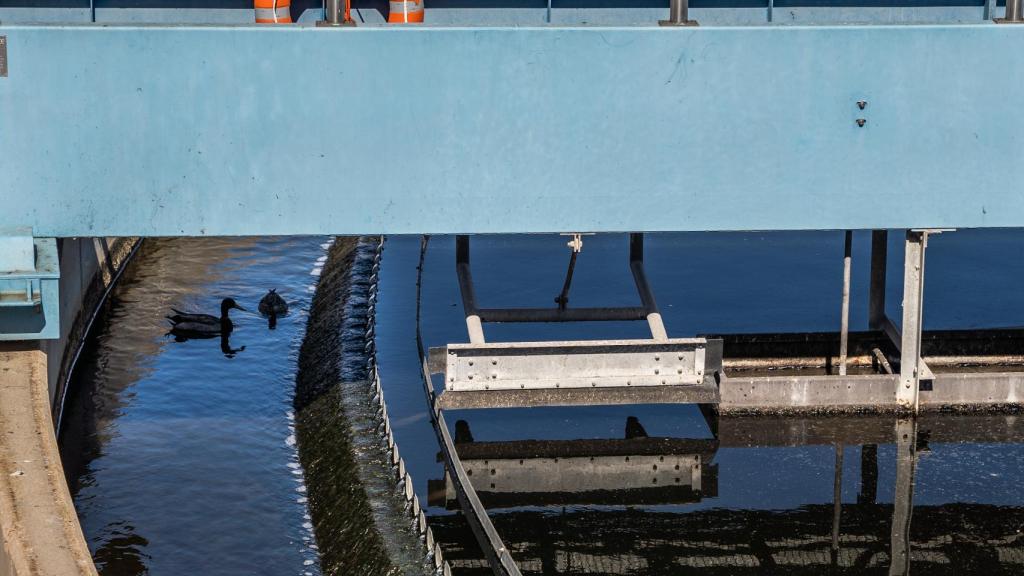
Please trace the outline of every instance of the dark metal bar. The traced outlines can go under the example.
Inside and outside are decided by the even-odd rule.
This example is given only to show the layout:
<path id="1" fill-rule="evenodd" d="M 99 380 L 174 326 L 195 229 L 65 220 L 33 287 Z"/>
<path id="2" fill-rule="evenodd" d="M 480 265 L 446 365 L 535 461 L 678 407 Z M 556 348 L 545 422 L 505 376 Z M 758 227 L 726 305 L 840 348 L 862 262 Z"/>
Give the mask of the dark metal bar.
<path id="1" fill-rule="evenodd" d="M 469 264 L 470 254 L 469 239 L 468 235 L 458 235 L 456 239 L 456 268 L 470 342 L 476 344 L 480 344 L 485 342 L 481 319 L 476 306 L 476 300 Z"/>
<path id="2" fill-rule="evenodd" d="M 872 232 L 871 251 L 871 267 L 869 301 L 869 326 L 873 329 L 881 328 L 885 313 L 885 300 L 887 253 L 887 230 L 876 230 Z"/>
<path id="3" fill-rule="evenodd" d="M 564 309 L 550 308 L 501 308 L 479 309 L 474 310 L 481 322 L 528 323 L 587 321 L 629 321 L 644 320 L 648 314 L 646 309 L 641 307 L 616 307 L 614 308 L 568 308 Z"/>
<path id="4" fill-rule="evenodd" d="M 646 318 L 649 324 L 653 340 L 664 340 L 668 338 L 667 333 L 654 296 L 646 277 L 643 263 L 644 253 L 643 242 L 645 236 L 641 233 L 631 233 L 630 238 L 630 266 L 641 301 L 646 311 Z"/>
<path id="5" fill-rule="evenodd" d="M 463 514 L 470 526 L 495 576 L 521 576 L 521 572 L 497 532 L 467 475 L 456 450 L 441 410 L 435 398 L 420 328 L 421 308 L 422 303 L 421 292 L 426 243 L 421 244 L 420 263 L 417 275 L 416 304 L 416 338 L 421 367 L 421 374 L 426 400 L 430 410 L 431 422 L 442 452 L 446 468 L 452 479 Z M 468 261 L 468 240 L 464 254 Z"/>
<path id="6" fill-rule="evenodd" d="M 834 494 L 832 533 L 831 554 L 832 566 L 837 565 L 838 561 L 841 511 L 842 503 L 842 483 L 843 463 L 844 453 L 842 444 L 835 444 Z"/>
<path id="7" fill-rule="evenodd" d="M 876 503 L 877 497 L 878 473 L 877 444 L 863 444 L 861 447 L 861 481 L 860 490 L 857 500 L 858 504 L 872 504 Z"/>
<path id="8" fill-rule="evenodd" d="M 578 254 L 578 253 L 575 249 L 571 251 L 566 277 L 560 294 L 555 298 L 555 302 L 557 303 L 560 310 L 566 309 L 568 302 L 568 297 L 571 285 L 575 266 Z"/>

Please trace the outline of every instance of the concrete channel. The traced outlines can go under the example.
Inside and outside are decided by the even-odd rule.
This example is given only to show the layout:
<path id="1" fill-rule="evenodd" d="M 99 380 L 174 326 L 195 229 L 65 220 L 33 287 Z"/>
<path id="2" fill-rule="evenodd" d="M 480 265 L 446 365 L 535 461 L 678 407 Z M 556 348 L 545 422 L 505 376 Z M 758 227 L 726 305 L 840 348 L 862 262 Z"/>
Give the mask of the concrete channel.
<path id="1" fill-rule="evenodd" d="M 0 447 L 0 576 L 73 575 L 95 575 L 96 571 L 66 484 L 55 433 L 70 372 L 97 312 L 139 243 L 137 238 L 64 239 L 59 245 L 61 306 L 60 311 L 61 338 L 37 343 L 13 343 L 0 345 Z"/>

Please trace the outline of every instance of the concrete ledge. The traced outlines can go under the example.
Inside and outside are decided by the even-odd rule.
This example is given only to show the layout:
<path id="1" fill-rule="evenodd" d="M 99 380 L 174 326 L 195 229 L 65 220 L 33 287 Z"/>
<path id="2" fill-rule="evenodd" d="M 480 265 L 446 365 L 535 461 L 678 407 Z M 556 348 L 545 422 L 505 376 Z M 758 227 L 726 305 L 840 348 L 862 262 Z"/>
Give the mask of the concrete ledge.
<path id="1" fill-rule="evenodd" d="M 861 375 L 841 376 L 819 375 L 796 375 L 790 376 L 726 377 L 721 379 L 719 411 L 724 412 L 756 413 L 817 412 L 897 412 L 902 410 L 896 400 L 895 391 L 899 377 L 895 375 Z M 961 372 L 935 374 L 934 380 L 922 383 L 919 408 L 923 411 L 955 410 L 965 411 L 1019 409 L 1024 403 L 1024 372 Z"/>
<path id="2" fill-rule="evenodd" d="M 74 506 L 66 484 L 56 441 L 51 413 L 46 356 L 43 352 L 13 345 L 4 345 L 0 350 L 0 532 L 2 539 L 0 550 L 0 576 L 51 575 L 97 575 L 96 570 L 80 527 Z"/>

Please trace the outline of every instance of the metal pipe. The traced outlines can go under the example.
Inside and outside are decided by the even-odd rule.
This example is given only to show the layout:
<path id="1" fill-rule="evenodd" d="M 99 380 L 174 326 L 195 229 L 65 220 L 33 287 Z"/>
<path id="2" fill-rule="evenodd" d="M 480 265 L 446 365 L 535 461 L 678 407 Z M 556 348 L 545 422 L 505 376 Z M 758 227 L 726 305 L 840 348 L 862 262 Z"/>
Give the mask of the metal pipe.
<path id="1" fill-rule="evenodd" d="M 670 0 L 669 22 L 674 25 L 684 25 L 689 21 L 688 16 L 688 0 Z"/>
<path id="2" fill-rule="evenodd" d="M 1004 20 L 1006 22 L 1024 22 L 1024 10 L 1022 10 L 1022 0 L 1006 0 L 1006 8 Z"/>
<path id="3" fill-rule="evenodd" d="M 589 321 L 631 321 L 642 320 L 649 317 L 647 309 L 640 307 L 613 307 L 605 308 L 596 307 L 592 308 L 502 308 L 474 309 L 473 311 L 482 322 L 493 323 L 533 323 L 556 322 Z"/>
<path id="4" fill-rule="evenodd" d="M 669 11 L 669 20 L 659 20 L 659 25 L 664 26 L 696 26 L 698 22 L 689 20 L 688 13 L 688 0 L 670 0 Z"/>
<path id="5" fill-rule="evenodd" d="M 888 235 L 886 230 L 873 230 L 871 244 L 871 264 L 869 298 L 869 327 L 873 329 L 881 329 L 885 316 L 885 302 L 887 259 L 887 249 Z"/>
<path id="6" fill-rule="evenodd" d="M 641 301 L 647 312 L 646 317 L 654 340 L 667 340 L 668 336 L 654 296 L 646 277 L 643 265 L 643 243 L 644 237 L 642 233 L 631 233 L 630 238 L 630 266 Z"/>
<path id="7" fill-rule="evenodd" d="M 456 268 L 470 342 L 474 344 L 481 344 L 485 342 L 481 319 L 478 312 L 469 263 L 469 238 L 465 235 L 458 235 L 456 239 Z"/>
<path id="8" fill-rule="evenodd" d="M 341 23 L 340 18 L 340 5 L 339 0 L 324 0 L 324 14 L 325 22 L 330 25 L 338 25 Z"/>
<path id="9" fill-rule="evenodd" d="M 847 375 L 847 364 L 849 329 L 849 315 L 851 271 L 852 237 L 852 231 L 848 230 L 845 234 L 844 251 L 843 283 L 842 292 L 841 321 L 840 346 L 840 359 L 839 374 L 843 376 Z"/>

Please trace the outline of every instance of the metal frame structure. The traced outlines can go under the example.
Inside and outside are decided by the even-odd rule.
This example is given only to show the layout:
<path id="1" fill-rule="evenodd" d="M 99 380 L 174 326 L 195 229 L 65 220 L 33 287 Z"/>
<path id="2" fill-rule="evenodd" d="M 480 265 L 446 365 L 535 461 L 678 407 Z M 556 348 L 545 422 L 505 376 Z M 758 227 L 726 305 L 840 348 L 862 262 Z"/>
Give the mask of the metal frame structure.
<path id="1" fill-rule="evenodd" d="M 0 230 L 0 340 L 22 340 L 55 339 L 60 337 L 59 264 L 57 240 L 53 238 L 33 238 L 30 228 L 5 231 Z"/>
<path id="2" fill-rule="evenodd" d="M 444 374 L 443 406 L 461 402 L 451 396 L 469 394 L 468 404 L 480 402 L 503 405 L 637 403 L 656 401 L 705 404 L 717 402 L 715 382 L 720 364 L 721 343 L 701 338 L 669 339 L 644 269 L 643 234 L 635 233 L 629 236 L 629 264 L 641 304 L 633 307 L 568 307 L 568 293 L 581 241 L 578 234 L 569 245 L 573 250 L 565 283 L 554 308 L 482 308 L 478 305 L 470 265 L 470 241 L 467 235 L 457 235 L 455 265 L 470 343 L 451 344 L 430 350 L 430 371 Z M 605 340 L 557 342 L 486 343 L 482 324 L 492 322 L 525 322 L 646 321 L 653 337 L 649 340 Z M 660 390 L 652 395 L 652 387 Z"/>
<path id="3" fill-rule="evenodd" d="M 596 307 L 570 308 L 563 302 L 556 308 L 491 308 L 483 309 L 478 306 L 470 267 L 470 241 L 468 235 L 457 235 L 456 240 L 456 270 L 471 345 L 486 343 L 482 325 L 489 322 L 508 323 L 572 322 L 587 321 L 624 321 L 647 320 L 654 341 L 663 341 L 669 339 L 653 293 L 647 280 L 643 262 L 643 233 L 632 233 L 630 237 L 629 264 L 642 305 L 638 307 Z M 559 298 L 567 298 L 568 282 Z"/>

